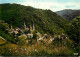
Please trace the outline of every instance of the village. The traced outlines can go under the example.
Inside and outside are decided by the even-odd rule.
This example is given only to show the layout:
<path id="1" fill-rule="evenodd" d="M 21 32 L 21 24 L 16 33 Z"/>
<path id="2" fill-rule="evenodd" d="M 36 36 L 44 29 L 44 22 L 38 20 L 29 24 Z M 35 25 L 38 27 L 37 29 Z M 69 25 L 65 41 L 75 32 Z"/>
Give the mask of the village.
<path id="1" fill-rule="evenodd" d="M 26 43 L 29 43 L 31 40 L 32 38 L 33 40 L 35 29 L 36 31 L 34 23 L 31 27 L 31 25 L 28 27 L 26 27 L 25 21 L 24 23 L 24 28 L 23 29 L 18 27 L 14 28 L 13 29 L 12 24 L 10 28 L 8 27 L 9 28 L 5 30 L 7 30 L 9 34 L 14 34 L 15 38 L 15 39 L 19 38 L 23 36 L 26 40 Z M 37 42 L 43 41 L 48 44 L 49 43 L 50 43 L 55 40 L 58 39 L 60 40 L 61 39 L 69 38 L 62 33 L 62 35 L 57 35 L 59 36 L 54 35 L 54 37 L 51 36 L 46 34 L 46 33 L 42 35 L 40 32 L 35 33 L 37 34 L 37 35 L 36 39 L 37 37 L 36 41 L 37 39 L 36 43 Z M 16 35 L 21 34 L 18 36 Z"/>

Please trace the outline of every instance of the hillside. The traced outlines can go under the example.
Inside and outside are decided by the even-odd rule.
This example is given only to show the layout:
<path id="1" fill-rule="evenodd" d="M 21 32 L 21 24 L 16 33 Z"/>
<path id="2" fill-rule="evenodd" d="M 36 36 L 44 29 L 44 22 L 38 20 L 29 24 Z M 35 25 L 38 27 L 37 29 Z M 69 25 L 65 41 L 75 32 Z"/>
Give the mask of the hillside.
<path id="1" fill-rule="evenodd" d="M 57 11 L 56 13 L 60 15 L 62 17 L 68 20 L 71 20 L 77 16 L 80 16 L 80 9 L 78 10 L 66 9 L 65 10 Z"/>
<path id="2" fill-rule="evenodd" d="M 0 16 L 1 16 L 0 20 L 4 20 L 6 22 L 11 25 L 12 23 L 13 27 L 23 27 L 24 21 L 29 28 L 29 24 L 30 25 L 34 24 L 36 28 L 36 30 L 37 30 L 42 33 L 47 33 L 52 34 L 59 33 L 59 34 L 66 31 L 64 31 L 65 25 L 67 22 L 66 20 L 62 18 L 54 12 L 50 11 L 52 10 L 47 10 L 37 9 L 29 6 L 25 6 L 17 4 L 11 4 L 7 3 L 9 4 L 0 4 L 0 10 L 1 8 L 0 12 Z"/>
<path id="3" fill-rule="evenodd" d="M 80 25 L 79 25 L 80 23 L 79 18 L 80 20 L 80 16 L 79 16 L 75 18 L 72 19 L 74 20 L 69 21 L 65 19 L 64 19 L 54 12 L 53 12 L 50 10 L 37 9 L 30 6 L 26 6 L 18 4 L 12 4 L 6 3 L 8 4 L 0 4 L 0 56 L 45 56 L 43 57 L 48 56 L 52 56 L 50 57 L 55 56 L 79 56 L 80 52 L 79 51 L 80 48 L 79 43 L 79 39 Z"/>

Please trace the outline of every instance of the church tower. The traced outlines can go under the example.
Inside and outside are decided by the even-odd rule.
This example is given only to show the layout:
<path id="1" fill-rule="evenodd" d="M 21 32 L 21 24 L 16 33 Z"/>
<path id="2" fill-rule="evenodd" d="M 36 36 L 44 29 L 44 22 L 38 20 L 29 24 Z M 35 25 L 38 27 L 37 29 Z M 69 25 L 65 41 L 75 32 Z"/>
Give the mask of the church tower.
<path id="1" fill-rule="evenodd" d="M 26 25 L 24 21 L 24 28 L 26 31 Z"/>
<path id="2" fill-rule="evenodd" d="M 13 29 L 12 26 L 11 24 L 11 29 Z"/>
<path id="3" fill-rule="evenodd" d="M 32 28 L 30 24 L 30 31 L 32 31 Z"/>
<path id="4" fill-rule="evenodd" d="M 33 32 L 35 29 L 35 27 L 33 23 Z"/>

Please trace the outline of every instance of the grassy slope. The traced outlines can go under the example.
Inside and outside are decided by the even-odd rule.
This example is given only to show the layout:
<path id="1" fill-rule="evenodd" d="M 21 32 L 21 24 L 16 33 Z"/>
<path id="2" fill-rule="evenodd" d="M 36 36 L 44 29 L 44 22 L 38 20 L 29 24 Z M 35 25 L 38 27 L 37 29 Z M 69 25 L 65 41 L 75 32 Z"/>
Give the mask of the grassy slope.
<path id="1" fill-rule="evenodd" d="M 63 47 L 62 46 L 59 47 L 59 46 L 56 46 L 51 44 L 47 44 L 47 45 L 44 44 L 42 42 L 38 45 L 37 44 L 34 44 L 35 45 L 21 46 L 14 44 L 8 42 L 6 43 L 7 42 L 1 39 L 0 37 L 0 41 L 1 43 L 0 44 L 1 46 L 0 46 L 0 54 L 1 56 L 56 56 L 57 55 L 57 56 L 66 56 L 67 55 L 68 56 L 68 55 L 73 55 L 73 51 L 66 46 Z M 68 39 L 69 41 L 72 41 Z M 4 44 L 5 42 L 6 44 Z M 4 43 L 1 42 L 4 42 Z M 3 44 L 4 44 L 4 45 Z"/>

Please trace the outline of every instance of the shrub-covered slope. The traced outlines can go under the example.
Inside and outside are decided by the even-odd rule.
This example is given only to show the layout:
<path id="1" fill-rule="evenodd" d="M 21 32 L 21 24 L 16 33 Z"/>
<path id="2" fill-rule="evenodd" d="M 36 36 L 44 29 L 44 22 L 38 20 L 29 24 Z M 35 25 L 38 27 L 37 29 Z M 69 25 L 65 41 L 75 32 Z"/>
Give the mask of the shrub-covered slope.
<path id="1" fill-rule="evenodd" d="M 60 15 L 62 17 L 68 20 L 71 20 L 77 16 L 80 16 L 80 9 L 76 10 L 68 9 L 64 10 L 58 11 L 56 13 Z"/>
<path id="2" fill-rule="evenodd" d="M 0 20 L 3 20 L 10 24 L 11 24 L 15 27 L 23 27 L 23 25 L 24 21 L 29 28 L 29 24 L 30 25 L 34 24 L 36 28 L 36 30 L 40 31 L 39 32 L 52 34 L 56 33 L 60 33 L 64 32 L 65 24 L 68 22 L 66 20 L 62 18 L 58 15 L 50 10 L 46 10 L 38 9 L 28 6 L 25 6 L 17 4 L 0 4 Z"/>

